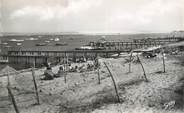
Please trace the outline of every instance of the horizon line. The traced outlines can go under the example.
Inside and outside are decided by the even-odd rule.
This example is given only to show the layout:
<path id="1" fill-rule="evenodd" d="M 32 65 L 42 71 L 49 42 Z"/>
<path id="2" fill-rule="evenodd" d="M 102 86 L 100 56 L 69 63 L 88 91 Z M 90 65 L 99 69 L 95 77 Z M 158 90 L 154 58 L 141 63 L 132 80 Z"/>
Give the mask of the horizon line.
<path id="1" fill-rule="evenodd" d="M 184 30 L 172 30 L 174 31 L 162 32 L 133 32 L 135 33 L 131 32 L 132 33 L 128 32 L 127 33 L 119 32 L 0 32 L 0 37 L 2 34 L 2 36 L 6 35 L 4 36 L 11 35 L 27 35 L 25 34 L 30 35 L 38 35 L 38 34 L 42 35 L 46 34 L 45 35 L 49 34 L 53 34 L 68 35 L 73 34 L 73 35 L 77 34 L 75 35 L 84 35 L 82 34 L 86 35 L 84 34 L 89 35 L 87 34 L 94 35 L 101 35 L 116 34 L 120 34 L 118 35 L 127 34 L 151 34 L 164 33 L 162 34 L 167 33 L 175 33 L 182 32 L 183 34 Z"/>

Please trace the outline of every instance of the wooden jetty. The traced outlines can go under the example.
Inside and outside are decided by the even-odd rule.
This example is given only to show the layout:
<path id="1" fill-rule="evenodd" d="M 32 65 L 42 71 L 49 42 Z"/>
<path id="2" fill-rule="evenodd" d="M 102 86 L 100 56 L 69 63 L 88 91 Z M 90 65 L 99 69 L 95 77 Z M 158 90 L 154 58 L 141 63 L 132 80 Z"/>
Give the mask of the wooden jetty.
<path id="1" fill-rule="evenodd" d="M 126 42 L 122 41 L 124 42 L 118 41 L 108 41 L 104 40 L 106 39 L 95 42 L 90 42 L 89 45 L 92 46 L 106 47 L 113 46 L 119 46 L 123 47 L 127 48 L 125 47 L 130 47 L 135 46 L 136 48 L 142 46 L 140 47 L 145 46 L 151 46 L 162 45 L 166 44 L 171 43 L 182 41 L 184 40 L 184 38 L 180 37 L 169 37 L 165 38 L 149 38 L 137 39 L 133 39 L 133 41 L 131 42 Z"/>

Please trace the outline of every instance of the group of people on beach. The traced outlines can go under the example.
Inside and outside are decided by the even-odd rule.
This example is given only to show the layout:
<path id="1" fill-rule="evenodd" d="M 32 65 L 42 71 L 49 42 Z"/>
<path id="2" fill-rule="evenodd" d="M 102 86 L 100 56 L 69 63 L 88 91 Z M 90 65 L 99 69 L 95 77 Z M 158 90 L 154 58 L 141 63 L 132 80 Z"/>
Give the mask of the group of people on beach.
<path id="1" fill-rule="evenodd" d="M 58 72 L 55 74 L 52 70 L 52 68 L 50 64 L 48 62 L 46 65 L 46 70 L 45 70 L 43 75 L 45 76 L 41 79 L 44 80 L 53 80 L 55 78 L 65 76 L 63 75 L 67 73 L 65 72 L 79 72 L 92 71 L 96 69 L 97 65 L 97 61 L 95 59 L 94 62 L 87 61 L 87 62 L 82 64 L 82 65 L 78 63 L 74 65 L 70 64 L 72 63 L 66 64 L 64 64 L 60 66 Z"/>

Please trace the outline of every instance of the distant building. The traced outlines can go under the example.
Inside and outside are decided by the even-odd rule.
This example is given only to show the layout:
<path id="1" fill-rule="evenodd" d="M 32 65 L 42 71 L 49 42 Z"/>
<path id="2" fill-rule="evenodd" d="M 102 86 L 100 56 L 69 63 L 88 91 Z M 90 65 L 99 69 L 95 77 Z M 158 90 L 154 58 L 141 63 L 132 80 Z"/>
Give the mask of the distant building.
<path id="1" fill-rule="evenodd" d="M 4 56 L 2 56 L 2 50 L 1 37 L 0 39 L 0 63 L 8 63 L 8 57 Z"/>

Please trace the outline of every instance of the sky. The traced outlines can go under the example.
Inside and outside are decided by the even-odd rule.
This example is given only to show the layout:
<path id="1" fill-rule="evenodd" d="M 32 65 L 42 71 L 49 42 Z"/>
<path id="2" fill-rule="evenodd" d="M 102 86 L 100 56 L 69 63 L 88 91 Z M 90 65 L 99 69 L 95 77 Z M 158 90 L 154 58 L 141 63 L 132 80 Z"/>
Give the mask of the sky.
<path id="1" fill-rule="evenodd" d="M 169 32 L 175 30 L 184 30 L 184 10 L 183 3 L 184 5 L 184 0 L 0 0 L 0 31 L 5 32 L 35 33 L 44 32 L 69 32 L 92 33 L 138 33 L 161 32 Z"/>

